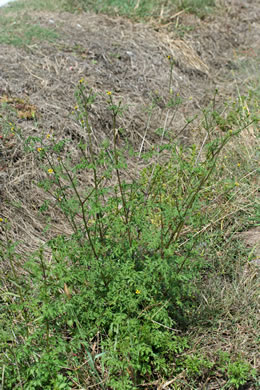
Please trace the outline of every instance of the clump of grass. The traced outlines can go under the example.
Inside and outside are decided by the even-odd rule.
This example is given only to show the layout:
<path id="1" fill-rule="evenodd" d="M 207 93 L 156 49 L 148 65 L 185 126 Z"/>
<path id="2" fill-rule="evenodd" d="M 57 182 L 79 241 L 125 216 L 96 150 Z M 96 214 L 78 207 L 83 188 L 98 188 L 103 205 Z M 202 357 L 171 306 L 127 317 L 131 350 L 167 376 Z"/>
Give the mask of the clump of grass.
<path id="1" fill-rule="evenodd" d="M 0 17 L 0 23 L 1 27 L 0 34 L 0 43 L 9 45 L 20 46 L 29 45 L 36 41 L 53 41 L 58 38 L 58 34 L 52 29 L 46 28 L 41 26 L 37 24 L 31 24 L 30 19 L 24 15 L 19 21 L 16 17 L 8 16 L 4 12 Z"/>
<path id="2" fill-rule="evenodd" d="M 200 16 L 204 16 L 212 10 L 215 5 L 215 0 L 173 0 L 169 1 L 161 0 L 139 0 L 133 1 L 111 0 L 102 1 L 84 0 L 66 0 L 64 3 L 65 8 L 71 11 L 81 10 L 114 15 L 119 15 L 137 19 L 146 19 L 155 18 L 166 19 L 171 16 L 173 13 L 183 9 L 188 12 L 194 13 Z"/>
<path id="3" fill-rule="evenodd" d="M 53 11 L 57 11 L 62 9 L 64 2 L 64 0 L 56 0 L 55 2 L 51 0 L 42 1 L 40 0 L 18 0 L 7 4 L 9 5 L 5 7 L 0 10 L 5 14 L 11 14 L 18 11 L 32 10 L 35 11 L 44 10 Z"/>
<path id="4" fill-rule="evenodd" d="M 201 17 L 205 16 L 213 10 L 216 4 L 215 0 L 180 0 L 179 4 L 179 8 L 182 9 L 186 9 L 188 12 L 193 13 Z"/>
<path id="5" fill-rule="evenodd" d="M 229 143 L 255 120 L 241 108 L 241 101 L 235 102 L 220 112 L 214 105 L 204 110 L 202 124 L 204 136 L 200 144 L 182 146 L 167 129 L 160 129 L 162 142 L 149 148 L 135 151 L 125 139 L 124 147 L 118 147 L 122 129 L 118 128 L 118 119 L 123 113 L 123 105 L 110 90 L 106 92 L 107 108 L 111 114 L 112 137 L 105 140 L 97 147 L 89 114 L 97 97 L 82 78 L 75 91 L 76 103 L 73 114 L 85 135 L 78 143 L 78 154 L 70 153 L 70 139 L 57 140 L 52 135 L 24 138 L 19 129 L 12 130 L 24 143 L 26 151 L 35 155 L 41 176 L 38 186 L 49 195 L 50 201 L 44 204 L 40 212 L 47 214 L 50 206 L 63 214 L 72 232 L 71 236 L 60 234 L 50 240 L 22 264 L 15 248 L 8 235 L 9 222 L 1 218 L 1 225 L 7 238 L 1 243 L 1 257 L 6 265 L 6 275 L 1 280 L 2 301 L 1 324 L 2 328 L 1 343 L 2 387 L 9 389 L 20 388 L 69 389 L 74 385 L 86 387 L 94 384 L 100 388 L 135 389 L 147 382 L 160 383 L 184 371 L 190 372 L 196 379 L 212 369 L 213 364 L 205 359 L 181 357 L 189 348 L 189 341 L 181 332 L 189 325 L 192 313 L 196 310 L 198 289 L 193 281 L 200 278 L 201 270 L 207 267 L 201 246 L 206 229 L 218 215 L 215 205 L 215 194 L 218 188 L 224 188 L 223 197 L 228 198 L 236 188 L 236 177 L 227 180 L 221 175 L 222 154 Z M 254 375 L 249 368 L 236 364 L 227 371 L 234 384 L 242 384 Z M 175 109 L 179 97 L 174 95 L 169 81 L 169 108 Z M 128 165 L 131 156 L 136 162 L 136 172 L 131 172 Z M 87 185 L 82 185 L 87 174 L 89 178 Z"/>
<path id="6" fill-rule="evenodd" d="M 79 12 L 83 10 L 89 12 L 103 13 L 115 16 L 124 16 L 130 18 L 142 20 L 148 20 L 152 18 L 156 18 L 162 20 L 166 20 L 175 13 L 181 10 L 195 14 L 202 18 L 214 9 L 215 5 L 215 0 L 172 0 L 168 1 L 164 0 L 137 0 L 133 1 L 115 0 L 96 1 L 92 0 L 58 0 L 54 2 L 49 0 L 43 2 L 39 0 L 19 0 L 9 5 L 3 12 L 9 13 L 16 11 L 28 9 L 35 10 L 43 10 L 56 11 L 62 9 L 71 12 Z"/>

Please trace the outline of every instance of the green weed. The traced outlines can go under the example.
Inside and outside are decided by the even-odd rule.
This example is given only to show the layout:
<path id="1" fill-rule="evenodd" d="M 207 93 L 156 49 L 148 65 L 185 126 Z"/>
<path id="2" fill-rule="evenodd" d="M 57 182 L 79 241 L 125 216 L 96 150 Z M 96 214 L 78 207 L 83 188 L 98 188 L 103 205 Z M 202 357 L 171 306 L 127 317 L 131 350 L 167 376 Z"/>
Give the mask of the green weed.
<path id="1" fill-rule="evenodd" d="M 240 100 L 221 111 L 212 106 L 203 112 L 204 137 L 200 145 L 182 146 L 165 130 L 161 129 L 161 143 L 138 153 L 126 142 L 123 148 L 118 146 L 119 135 L 123 130 L 118 127 L 118 118 L 124 114 L 123 104 L 109 90 L 106 94 L 107 108 L 111 115 L 112 136 L 97 148 L 89 115 L 97 97 L 81 78 L 75 91 L 76 103 L 73 114 L 85 133 L 85 138 L 78 142 L 78 154 L 70 153 L 71 139 L 56 140 L 51 134 L 27 138 L 9 122 L 10 131 L 23 141 L 26 152 L 34 154 L 41 174 L 38 184 L 49 196 L 50 200 L 43 203 L 40 212 L 47 216 L 51 208 L 62 214 L 71 230 L 71 235 L 59 235 L 50 240 L 22 265 L 14 245 L 8 238 L 8 221 L 0 221 L 7 237 L 1 245 L 1 257 L 6 267 L 5 277 L 1 279 L 2 300 L 1 323 L 1 364 L 4 368 L 2 381 L 6 389 L 24 388 L 29 389 L 68 389 L 75 383 L 85 386 L 98 383 L 101 388 L 134 389 L 144 382 L 172 376 L 179 372 L 177 356 L 189 348 L 188 339 L 180 334 L 188 325 L 196 304 L 197 289 L 192 281 L 199 280 L 201 271 L 206 265 L 200 246 L 205 226 L 217 216 L 213 194 L 220 187 L 225 188 L 224 196 L 228 197 L 236 187 L 236 181 L 223 179 L 218 169 L 223 151 L 231 140 L 255 120 L 241 108 Z M 194 356 L 185 360 L 180 366 L 195 377 L 212 368 L 212 363 Z M 231 365 L 227 375 L 230 381 L 241 383 L 250 374 L 243 368 Z M 174 97 L 169 84 L 169 109 L 175 110 L 182 103 L 178 96 Z M 130 156 L 139 161 L 140 169 L 134 174 L 129 173 L 128 163 Z M 89 178 L 87 183 L 83 180 L 87 174 Z"/>
<path id="2" fill-rule="evenodd" d="M 193 383 L 195 389 L 196 383 L 204 378 L 210 378 L 213 374 L 217 372 L 227 378 L 226 381 L 222 388 L 225 389 L 238 389 L 250 381 L 256 379 L 256 370 L 254 370 L 250 364 L 241 359 L 234 358 L 227 352 L 219 351 L 218 358 L 213 361 L 204 356 L 193 355 L 189 355 L 183 359 L 179 359 L 177 362 L 177 366 L 179 367 L 181 372 L 185 371 L 189 379 L 189 384 Z"/>
<path id="3" fill-rule="evenodd" d="M 219 352 L 219 358 L 220 370 L 226 374 L 228 380 L 224 388 L 234 388 L 238 389 L 245 384 L 251 379 L 256 379 L 256 371 L 246 362 L 242 359 L 232 360 L 228 352 Z"/>

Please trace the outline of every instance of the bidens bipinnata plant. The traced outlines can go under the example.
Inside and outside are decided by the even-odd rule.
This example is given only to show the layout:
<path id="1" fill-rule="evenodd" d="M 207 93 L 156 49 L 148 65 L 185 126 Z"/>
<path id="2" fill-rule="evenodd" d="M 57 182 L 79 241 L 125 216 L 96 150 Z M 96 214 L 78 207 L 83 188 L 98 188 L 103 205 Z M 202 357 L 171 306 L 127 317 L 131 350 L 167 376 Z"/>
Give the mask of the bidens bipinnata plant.
<path id="1" fill-rule="evenodd" d="M 42 169 L 42 178 L 39 184 L 52 198 L 44 203 L 41 210 L 43 214 L 53 205 L 67 220 L 72 232 L 71 236 L 59 235 L 51 240 L 28 260 L 21 273 L 15 271 L 16 257 L 15 248 L 8 240 L 2 245 L 1 257 L 11 265 L 8 274 L 12 292 L 3 296 L 2 324 L 2 385 L 3 389 L 72 389 L 76 384 L 87 388 L 93 384 L 103 389 L 136 389 L 140 384 L 171 377 L 176 374 L 178 357 L 188 346 L 186 338 L 180 336 L 180 332 L 189 322 L 190 313 L 196 306 L 195 291 L 192 282 L 203 264 L 199 242 L 203 238 L 198 233 L 208 223 L 215 209 L 212 205 L 211 186 L 223 185 L 216 168 L 222 151 L 232 137 L 249 125 L 251 118 L 236 103 L 221 113 L 213 108 L 204 111 L 203 125 L 205 136 L 200 145 L 181 146 L 171 133 L 164 131 L 159 144 L 137 153 L 126 143 L 119 148 L 119 118 L 123 113 L 123 106 L 109 90 L 105 97 L 111 116 L 112 135 L 97 148 L 90 113 L 96 96 L 82 78 L 77 85 L 74 115 L 85 134 L 77 145 L 78 154 L 70 152 L 70 139 L 55 141 L 55 133 L 24 140 L 27 151 L 35 153 L 39 165 Z M 130 173 L 128 166 L 130 155 L 141 164 L 139 171 Z M 168 109 L 176 110 L 177 99 L 170 88 L 170 100 L 176 103 L 168 105 Z M 183 369 L 190 367 L 190 360 L 182 360 Z"/>

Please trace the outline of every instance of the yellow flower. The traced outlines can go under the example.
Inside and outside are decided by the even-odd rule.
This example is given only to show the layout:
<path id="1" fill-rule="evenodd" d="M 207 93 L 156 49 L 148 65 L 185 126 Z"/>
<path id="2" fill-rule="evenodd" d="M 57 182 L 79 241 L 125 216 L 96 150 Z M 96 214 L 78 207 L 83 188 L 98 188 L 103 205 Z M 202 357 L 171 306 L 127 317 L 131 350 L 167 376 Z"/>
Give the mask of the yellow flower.
<path id="1" fill-rule="evenodd" d="M 51 168 L 49 168 L 48 171 L 49 175 L 50 174 L 54 173 L 53 169 Z"/>
<path id="2" fill-rule="evenodd" d="M 140 294 L 142 292 L 138 289 L 136 289 L 136 294 Z"/>
<path id="3" fill-rule="evenodd" d="M 107 91 L 107 95 L 111 96 L 112 94 L 112 92 L 111 91 Z"/>
<path id="4" fill-rule="evenodd" d="M 77 104 L 74 108 L 76 111 L 78 108 Z"/>
<path id="5" fill-rule="evenodd" d="M 160 221 L 160 217 L 158 213 L 157 216 L 155 213 L 154 218 L 151 218 L 150 220 L 152 224 L 158 227 L 160 227 L 161 223 Z"/>
<path id="6" fill-rule="evenodd" d="M 47 134 L 46 137 L 47 139 L 51 137 L 51 134 Z"/>
<path id="7" fill-rule="evenodd" d="M 3 218 L 0 218 L 0 222 L 3 222 Z"/>
<path id="8" fill-rule="evenodd" d="M 14 131 L 14 127 L 11 127 L 11 131 L 13 132 Z"/>
<path id="9" fill-rule="evenodd" d="M 170 61 L 171 57 L 169 54 L 167 57 Z"/>
<path id="10" fill-rule="evenodd" d="M 237 167 L 240 167 L 241 164 L 239 163 L 237 163 Z"/>
<path id="11" fill-rule="evenodd" d="M 84 78 L 81 78 L 79 81 L 80 84 L 84 82 Z"/>
<path id="12" fill-rule="evenodd" d="M 37 149 L 38 152 L 42 151 L 42 149 L 43 148 L 39 147 Z"/>
<path id="13" fill-rule="evenodd" d="M 239 183 L 237 182 L 235 182 L 235 186 L 239 186 Z"/>

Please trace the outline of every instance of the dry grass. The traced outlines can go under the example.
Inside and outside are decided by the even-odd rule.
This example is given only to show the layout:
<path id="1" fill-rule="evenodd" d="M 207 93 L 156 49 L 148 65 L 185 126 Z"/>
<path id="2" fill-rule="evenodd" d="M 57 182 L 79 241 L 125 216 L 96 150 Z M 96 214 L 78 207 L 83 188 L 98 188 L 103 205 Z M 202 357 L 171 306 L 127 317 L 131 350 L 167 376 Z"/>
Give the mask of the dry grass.
<path id="1" fill-rule="evenodd" d="M 31 17 L 39 24 L 46 26 L 53 20 L 63 39 L 55 44 L 38 43 L 28 47 L 20 48 L 5 46 L 1 48 L 2 79 L 1 95 L 3 100 L 8 101 L 7 108 L 2 108 L 2 131 L 7 132 L 8 122 L 13 122 L 21 131 L 23 137 L 53 135 L 57 141 L 66 138 L 72 139 L 69 152 L 76 153 L 76 144 L 86 136 L 71 114 L 75 104 L 74 93 L 78 80 L 84 77 L 88 85 L 97 95 L 93 111 L 90 115 L 94 134 L 97 144 L 107 137 L 111 137 L 111 115 L 106 106 L 106 90 L 112 90 L 116 101 L 122 100 L 125 110 L 118 126 L 125 129 L 122 142 L 126 139 L 139 149 L 144 149 L 161 138 L 154 132 L 163 122 L 165 127 L 171 127 L 177 135 L 185 122 L 185 118 L 193 111 L 197 101 L 204 92 L 200 85 L 200 78 L 196 84 L 188 76 L 194 65 L 194 71 L 203 64 L 200 59 L 192 53 L 190 63 L 186 44 L 179 41 L 175 44 L 163 41 L 159 33 L 154 32 L 152 28 L 142 24 L 133 24 L 128 21 L 93 15 L 72 15 L 64 13 L 58 17 L 50 13 L 40 12 Z M 37 178 L 37 168 L 34 154 L 24 154 L 22 143 L 18 138 L 5 136 L 3 142 L 4 167 L 2 171 L 3 184 L 2 197 L 9 202 L 3 202 L 2 215 L 13 223 L 14 239 L 27 244 L 22 253 L 26 253 L 29 247 L 32 251 L 39 245 L 46 223 L 39 214 L 39 208 L 46 197 L 34 184 Z M 173 90 L 184 98 L 194 95 L 194 100 L 188 100 L 174 114 L 165 107 L 168 90 L 169 61 L 166 56 L 178 52 L 181 59 L 182 47 L 185 55 L 181 61 L 187 63 L 186 70 L 180 65 L 173 68 Z M 17 98 L 23 99 L 36 107 L 36 120 L 18 119 L 13 101 Z M 67 232 L 66 223 L 60 218 L 55 218 L 44 240 L 60 232 Z M 160 96 L 149 120 L 146 111 L 156 95 Z M 19 207 L 13 206 L 19 198 Z M 105 32 L 109 30 L 109 38 Z M 187 134 L 182 134 L 186 140 Z M 202 77 L 208 78 L 206 74 Z"/>

